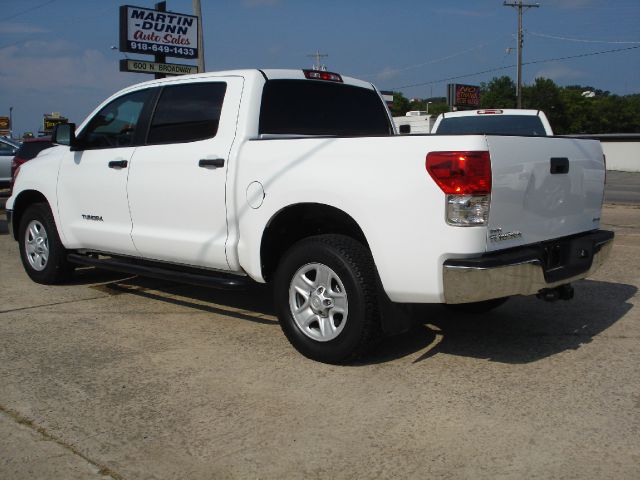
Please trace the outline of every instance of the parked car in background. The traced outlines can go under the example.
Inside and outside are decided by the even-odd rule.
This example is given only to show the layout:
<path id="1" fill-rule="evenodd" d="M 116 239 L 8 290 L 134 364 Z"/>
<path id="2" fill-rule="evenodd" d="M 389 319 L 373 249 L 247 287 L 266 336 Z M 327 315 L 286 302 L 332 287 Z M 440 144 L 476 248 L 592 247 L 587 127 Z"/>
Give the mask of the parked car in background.
<path id="1" fill-rule="evenodd" d="M 10 189 L 13 185 L 16 171 L 21 165 L 37 156 L 41 151 L 51 147 L 54 145 L 51 141 L 51 136 L 46 136 L 44 137 L 29 138 L 24 140 L 15 153 L 15 155 L 10 163 Z"/>
<path id="2" fill-rule="evenodd" d="M 539 110 L 515 109 L 482 109 L 444 113 L 438 116 L 431 133 L 444 135 L 459 134 L 488 134 L 528 136 L 554 136 L 553 132 L 549 122 L 543 111 Z"/>
<path id="3" fill-rule="evenodd" d="M 0 188 L 6 188 L 9 186 L 11 179 L 11 166 L 12 160 L 18 149 L 19 145 L 17 142 L 5 137 L 0 137 Z"/>

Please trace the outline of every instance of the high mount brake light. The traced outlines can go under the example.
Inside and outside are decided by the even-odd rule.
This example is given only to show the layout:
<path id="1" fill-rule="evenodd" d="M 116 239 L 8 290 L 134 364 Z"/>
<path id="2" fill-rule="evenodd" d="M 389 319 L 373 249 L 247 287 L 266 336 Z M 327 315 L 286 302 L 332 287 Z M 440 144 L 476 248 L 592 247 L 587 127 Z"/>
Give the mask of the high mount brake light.
<path id="1" fill-rule="evenodd" d="M 449 151 L 447 152 L 430 152 L 426 158 L 426 169 L 445 194 L 464 195 L 484 195 L 491 193 L 491 165 L 489 151 L 473 151 L 461 152 Z"/>
<path id="2" fill-rule="evenodd" d="M 305 78 L 309 79 L 329 81 L 338 82 L 343 83 L 342 77 L 339 74 L 331 72 L 314 70 L 303 70 Z"/>
<path id="3" fill-rule="evenodd" d="M 503 112 L 503 110 L 493 109 L 491 110 L 478 110 L 477 113 L 478 115 L 491 114 L 502 114 Z"/>

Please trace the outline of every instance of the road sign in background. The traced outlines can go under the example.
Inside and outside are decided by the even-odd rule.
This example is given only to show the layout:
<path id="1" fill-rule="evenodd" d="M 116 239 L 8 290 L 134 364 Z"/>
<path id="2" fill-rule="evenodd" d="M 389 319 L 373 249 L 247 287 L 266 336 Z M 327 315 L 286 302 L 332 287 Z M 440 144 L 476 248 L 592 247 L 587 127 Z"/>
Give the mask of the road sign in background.
<path id="1" fill-rule="evenodd" d="M 50 134 L 53 130 L 56 125 L 63 123 L 68 123 L 68 118 L 64 117 L 59 113 L 54 112 L 56 113 L 46 114 L 43 115 L 43 129 L 40 133 Z"/>
<path id="2" fill-rule="evenodd" d="M 10 134 L 10 128 L 11 130 L 10 122 L 10 118 L 5 116 L 0 116 L 0 135 L 4 136 Z"/>
<path id="3" fill-rule="evenodd" d="M 448 84 L 448 103 L 450 107 L 455 107 L 465 109 L 472 109 L 480 107 L 480 87 L 478 86 L 458 84 Z"/>

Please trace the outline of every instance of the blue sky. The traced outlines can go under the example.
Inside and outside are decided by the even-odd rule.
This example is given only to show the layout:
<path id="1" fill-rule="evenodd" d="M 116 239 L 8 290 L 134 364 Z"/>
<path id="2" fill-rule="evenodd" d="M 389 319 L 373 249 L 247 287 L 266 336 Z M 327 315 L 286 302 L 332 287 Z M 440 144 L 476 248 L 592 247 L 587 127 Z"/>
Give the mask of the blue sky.
<path id="1" fill-rule="evenodd" d="M 400 0 L 396 1 L 218 0 L 202 0 L 207 71 L 246 68 L 303 68 L 314 62 L 306 56 L 318 50 L 330 56 L 324 60 L 329 70 L 373 81 L 381 89 L 398 89 L 409 97 L 445 96 L 447 82 L 440 80 L 513 65 L 516 61 L 515 50 L 509 54 L 506 49 L 516 46 L 516 9 L 502 6 L 502 0 Z M 109 48 L 118 44 L 118 6 L 124 3 L 153 9 L 155 1 L 133 0 L 129 2 L 106 0 L 0 0 L 3 14 L 0 20 L 0 115 L 6 115 L 13 105 L 15 132 L 39 129 L 43 113 L 58 111 L 79 123 L 101 100 L 122 87 L 153 78 L 148 75 L 118 72 L 118 61 L 124 55 Z M 528 84 L 541 75 L 562 85 L 577 84 L 590 85 L 619 94 L 640 93 L 640 47 L 640 27 L 640 0 L 539 0 L 540 7 L 525 12 L 525 62 L 565 57 L 626 48 L 630 50 L 525 66 L 524 79 Z M 475 84 L 506 73 L 515 78 L 515 67 L 461 78 L 456 82 Z M 192 0 L 168 0 L 168 10 L 192 14 Z M 177 58 L 168 62 L 186 63 Z"/>

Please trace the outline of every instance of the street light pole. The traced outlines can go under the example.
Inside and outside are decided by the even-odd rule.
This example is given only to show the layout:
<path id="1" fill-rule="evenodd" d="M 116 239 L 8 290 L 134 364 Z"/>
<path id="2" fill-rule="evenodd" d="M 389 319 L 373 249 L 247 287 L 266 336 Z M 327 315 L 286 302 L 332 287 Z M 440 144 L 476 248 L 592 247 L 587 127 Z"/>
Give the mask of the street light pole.
<path id="1" fill-rule="evenodd" d="M 13 108 L 11 105 L 9 108 L 9 134 L 11 139 L 13 139 L 13 123 L 12 114 Z"/>

